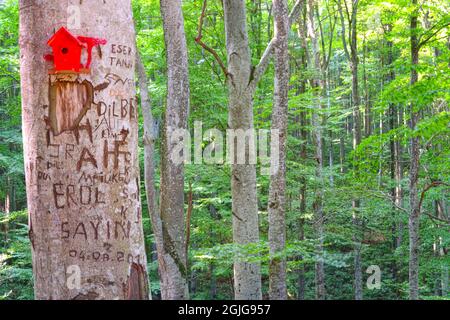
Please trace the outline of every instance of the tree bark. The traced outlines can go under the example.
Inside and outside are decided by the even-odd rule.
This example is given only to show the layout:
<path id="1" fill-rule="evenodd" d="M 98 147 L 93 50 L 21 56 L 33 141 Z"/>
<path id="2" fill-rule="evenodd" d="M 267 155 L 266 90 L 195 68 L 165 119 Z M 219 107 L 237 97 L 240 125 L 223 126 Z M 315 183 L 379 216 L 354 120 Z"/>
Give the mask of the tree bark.
<path id="1" fill-rule="evenodd" d="M 304 228 L 306 211 L 307 205 L 306 201 L 307 189 L 307 180 L 305 176 L 300 176 L 300 188 L 299 193 L 300 199 L 300 217 L 298 221 L 298 238 L 301 242 L 305 240 Z M 300 149 L 300 157 L 302 162 L 306 164 L 307 158 L 307 148 L 308 134 L 307 127 L 308 123 L 307 118 L 307 111 L 303 109 L 300 113 L 299 118 L 301 146 Z M 306 276 L 305 278 L 306 269 L 303 263 L 298 270 L 297 289 L 297 300 L 304 300 L 306 285 Z M 306 48 L 302 45 L 304 50 L 301 59 L 301 63 L 302 71 L 307 69 L 306 52 Z M 306 91 L 306 79 L 302 79 L 300 83 L 299 94 L 304 94 Z M 299 256 L 298 259 L 302 260 L 304 256 Z M 300 25 L 299 30 L 303 27 Z M 303 40 L 301 44 L 304 44 Z M 306 11 L 306 6 L 304 8 Z"/>
<path id="2" fill-rule="evenodd" d="M 223 0 L 224 11 L 228 69 L 229 74 L 227 78 L 228 87 L 229 121 L 229 129 L 253 130 L 253 91 L 248 88 L 251 78 L 251 63 L 246 22 L 246 14 L 245 1 L 239 0 Z M 232 173 L 231 178 L 233 225 L 233 239 L 235 244 L 242 245 L 259 242 L 259 230 L 256 185 L 256 165 L 247 163 L 238 165 L 232 158 Z M 235 299 L 253 300 L 262 298 L 260 268 L 259 263 L 252 263 L 238 261 L 234 262 L 234 277 Z M 234 148 L 234 144 L 227 148 Z M 249 149 L 254 147 L 249 145 Z"/>
<path id="3" fill-rule="evenodd" d="M 269 241 L 271 258 L 269 268 L 269 297 L 273 300 L 287 300 L 286 273 L 286 260 L 281 257 L 273 257 L 273 255 L 280 255 L 285 248 L 286 238 L 285 213 L 286 207 L 285 195 L 286 189 L 286 155 L 288 104 L 289 78 L 289 57 L 288 48 L 289 18 L 288 5 L 286 0 L 274 0 L 273 5 L 275 26 L 274 27 L 275 35 L 274 58 L 275 66 L 274 99 L 271 130 L 278 130 L 279 138 L 279 152 L 275 153 L 271 152 L 272 156 L 278 156 L 278 170 L 271 175 L 269 190 L 268 210 L 269 218 Z"/>
<path id="4" fill-rule="evenodd" d="M 449 266 L 445 263 L 446 249 L 443 237 L 439 236 L 436 246 L 438 249 L 438 254 L 441 260 L 444 261 L 441 266 L 440 277 L 438 286 L 442 297 L 446 297 L 448 293 L 449 270 Z M 445 199 L 438 199 L 440 200 L 435 200 L 436 216 L 441 219 L 445 220 L 448 219 L 448 215 L 446 212 Z"/>
<path id="5" fill-rule="evenodd" d="M 252 67 L 246 22 L 246 4 L 244 0 L 223 0 L 228 69 L 224 67 L 214 50 L 209 50 L 223 67 L 228 86 L 229 130 L 228 152 L 232 170 L 231 177 L 233 228 L 233 242 L 238 245 L 245 245 L 259 242 L 259 234 L 258 207 L 256 188 L 256 161 L 250 161 L 255 153 L 255 147 L 251 140 L 241 136 L 243 132 L 254 137 L 253 110 L 253 99 L 257 85 L 267 68 L 274 49 L 275 39 L 271 39 L 256 67 Z M 234 290 L 236 299 L 262 299 L 261 287 L 260 264 L 236 260 L 234 264 Z M 244 163 L 240 163 L 236 157 L 236 139 L 244 139 L 245 150 L 243 155 Z M 297 0 L 289 16 L 288 28 L 298 15 L 300 0 Z M 201 39 L 201 33 L 202 17 L 200 21 L 199 35 L 196 40 L 200 43 Z M 202 16 L 205 14 L 206 2 L 205 0 Z"/>
<path id="6" fill-rule="evenodd" d="M 395 180 L 396 184 L 395 191 L 395 203 L 397 207 L 404 207 L 404 194 L 402 186 L 403 174 L 403 147 L 399 137 L 398 137 L 394 143 L 395 157 Z M 397 247 L 401 246 L 403 241 L 404 223 L 401 217 L 398 222 L 397 231 Z M 397 124 L 400 128 L 403 124 L 403 108 L 399 105 L 397 112 Z"/>
<path id="7" fill-rule="evenodd" d="M 365 137 L 367 137 L 371 136 L 372 132 L 372 119 L 371 110 L 370 93 L 370 89 L 368 85 L 368 77 L 366 69 L 367 44 L 365 39 L 364 37 L 363 52 L 363 72 L 364 94 L 364 102 L 365 106 L 364 119 L 364 125 Z"/>
<path id="8" fill-rule="evenodd" d="M 314 14 L 316 4 L 314 0 L 308 0 L 308 34 L 311 40 L 312 48 L 312 55 L 311 59 L 314 70 L 314 76 L 311 82 L 311 86 L 315 93 L 315 107 L 312 114 L 313 140 L 315 148 L 316 172 L 317 185 L 315 189 L 315 194 L 313 204 L 314 216 L 314 220 L 313 224 L 316 238 L 318 242 L 316 246 L 315 278 L 316 286 L 316 299 L 320 300 L 324 300 L 326 295 L 325 286 L 325 280 L 323 256 L 324 231 L 323 196 L 324 181 L 323 176 L 323 161 L 322 124 L 321 117 L 322 105 L 321 101 L 324 88 L 324 80 L 320 78 L 322 69 L 320 59 L 320 54 L 318 46 L 318 41 L 315 27 Z"/>
<path id="9" fill-rule="evenodd" d="M 419 159 L 420 155 L 419 146 L 419 137 L 414 136 L 410 140 L 410 154 L 411 152 L 410 168 L 409 199 L 410 203 L 409 230 L 409 251 L 410 255 L 409 262 L 409 296 L 411 300 L 415 300 L 419 299 L 419 222 L 420 210 L 418 197 Z M 418 9 L 415 7 L 410 19 L 410 28 L 411 36 L 410 40 L 411 46 L 411 58 L 412 64 L 411 68 L 410 85 L 413 86 L 418 80 L 418 73 L 417 68 L 419 61 L 419 41 L 417 32 L 418 24 Z M 414 110 L 414 106 L 410 104 L 410 119 L 409 126 L 411 130 L 414 130 L 419 120 L 419 113 Z M 412 5 L 417 7 L 417 0 L 412 0 Z"/>
<path id="10" fill-rule="evenodd" d="M 11 209 L 11 179 L 8 175 L 7 180 L 6 193 L 5 197 L 4 208 L 4 216 L 5 214 L 6 221 L 3 225 L 4 239 L 8 241 L 9 235 L 9 223 L 8 219 L 10 215 Z"/>
<path id="11" fill-rule="evenodd" d="M 151 109 L 151 102 L 148 90 L 148 84 L 145 69 L 139 53 L 138 51 L 136 54 L 136 71 L 138 79 L 141 103 L 141 110 L 143 117 L 144 135 L 143 139 L 144 147 L 144 180 L 149 214 L 152 224 L 152 228 L 155 240 L 155 244 L 158 258 L 158 264 L 162 261 L 159 257 L 163 255 L 163 242 L 161 224 L 161 219 L 159 215 L 155 185 L 154 174 L 155 170 L 154 155 L 154 147 L 157 136 L 154 120 Z M 163 272 L 160 264 L 158 269 L 160 278 L 168 276 Z M 161 282 L 161 284 L 168 282 L 166 280 Z"/>
<path id="12" fill-rule="evenodd" d="M 162 300 L 188 299 L 187 272 L 185 246 L 184 192 L 184 164 L 176 162 L 173 157 L 176 144 L 172 140 L 177 129 L 187 129 L 187 119 L 189 112 L 189 97 L 190 93 L 188 75 L 188 59 L 181 0 L 160 0 L 163 23 L 167 65 L 167 95 L 163 134 L 161 177 L 161 193 L 160 208 L 161 226 L 163 241 L 163 253 L 160 257 L 161 272 L 168 273 L 161 277 L 162 283 Z"/>
<path id="13" fill-rule="evenodd" d="M 90 73 L 50 72 L 52 65 L 44 61 L 43 56 L 51 51 L 46 42 L 54 32 L 69 21 L 68 2 L 62 0 L 47 2 L 32 0 L 20 0 L 20 39 L 23 131 L 29 223 L 29 234 L 32 246 L 35 299 L 148 299 L 148 285 L 140 203 L 137 135 L 138 127 L 134 82 L 135 38 L 130 1 L 111 0 L 106 3 L 100 2 L 93 8 L 89 2 L 78 4 L 82 29 L 70 28 L 75 36 L 90 36 L 107 39 L 107 44 L 98 49 L 94 48 Z"/>
<path id="14" fill-rule="evenodd" d="M 341 1 L 338 7 L 341 18 L 342 36 L 344 49 L 347 58 L 350 64 L 350 68 L 352 77 L 352 102 L 353 124 L 353 150 L 356 150 L 361 141 L 361 127 L 360 102 L 358 76 L 358 65 L 359 63 L 357 47 L 357 13 L 359 1 L 355 0 L 352 2 L 351 11 L 348 10 L 348 6 L 345 0 L 340 0 L 344 2 L 347 13 L 347 18 L 349 26 L 349 33 L 348 38 L 350 51 L 348 50 L 345 32 L 345 24 Z M 354 245 L 354 278 L 355 300 L 363 300 L 361 249 L 361 224 L 359 214 L 360 200 L 355 198 L 352 202 L 353 222 L 355 233 L 353 237 Z M 356 166 L 354 169 L 356 179 L 358 175 L 358 168 Z"/>

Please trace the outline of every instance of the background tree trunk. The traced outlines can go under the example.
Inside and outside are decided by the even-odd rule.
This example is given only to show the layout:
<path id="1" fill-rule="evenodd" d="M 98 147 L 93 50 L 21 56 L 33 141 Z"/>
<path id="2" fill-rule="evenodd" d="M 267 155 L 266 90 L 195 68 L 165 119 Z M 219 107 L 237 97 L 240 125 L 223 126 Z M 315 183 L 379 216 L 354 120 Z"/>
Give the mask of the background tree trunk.
<path id="1" fill-rule="evenodd" d="M 315 92 L 315 105 L 312 113 L 313 141 L 315 148 L 316 173 L 317 185 L 315 191 L 313 206 L 314 214 L 314 219 L 313 224 L 316 238 L 318 242 L 316 248 L 315 276 L 316 288 L 316 299 L 321 300 L 325 300 L 325 280 L 323 256 L 324 229 L 323 225 L 324 221 L 323 208 L 323 190 L 324 186 L 323 171 L 323 148 L 321 112 L 322 108 L 322 95 L 324 91 L 324 82 L 321 78 L 321 72 L 322 70 L 318 45 L 318 39 L 315 26 L 314 16 L 316 4 L 314 0 L 308 0 L 308 34 L 311 40 L 312 52 L 311 63 L 314 70 L 314 75 L 310 85 Z"/>
<path id="2" fill-rule="evenodd" d="M 410 166 L 410 170 L 409 199 L 410 203 L 409 230 L 409 249 L 410 253 L 409 264 L 409 295 L 411 300 L 415 300 L 419 299 L 419 225 L 420 211 L 418 197 L 419 159 L 420 155 L 419 144 L 419 137 L 414 136 L 410 140 L 410 151 L 411 155 Z M 418 80 L 418 73 L 417 68 L 419 61 L 419 53 L 418 24 L 418 8 L 414 8 L 410 19 L 411 45 L 411 59 L 412 63 L 410 81 L 412 87 Z M 411 130 L 414 130 L 419 120 L 419 113 L 414 110 L 414 106 L 410 104 L 410 117 L 409 126 Z M 412 0 L 412 5 L 417 7 L 417 0 Z"/>
<path id="3" fill-rule="evenodd" d="M 288 5 L 286 0 L 273 0 L 275 41 L 274 52 L 275 69 L 274 100 L 272 115 L 272 121 L 271 130 L 278 130 L 279 138 L 279 152 L 275 153 L 271 152 L 271 156 L 278 156 L 278 170 L 271 175 L 269 190 L 268 210 L 269 218 L 269 231 L 270 255 L 281 254 L 285 248 L 286 236 L 285 214 L 286 208 L 285 194 L 286 192 L 286 153 L 288 106 L 289 77 L 289 65 L 288 42 L 289 26 Z M 269 297 L 273 300 L 287 300 L 286 275 L 286 259 L 279 257 L 271 258 L 269 268 Z"/>
<path id="4" fill-rule="evenodd" d="M 305 176 L 300 176 L 300 188 L 299 193 L 300 207 L 299 209 L 300 217 L 297 222 L 298 226 L 298 239 L 301 241 L 305 240 L 305 230 L 304 230 L 307 201 L 306 197 L 307 193 L 307 180 Z M 301 110 L 299 117 L 301 147 L 300 148 L 300 157 L 302 162 L 306 164 L 307 158 L 307 148 L 308 134 L 307 127 L 308 123 L 307 118 L 307 110 Z M 304 300 L 305 296 L 306 283 L 305 278 L 306 269 L 305 265 L 301 265 L 298 270 L 297 291 L 297 300 Z M 305 56 L 307 48 L 303 47 L 304 51 L 301 57 L 301 72 L 307 69 L 307 61 Z M 304 94 L 306 91 L 306 79 L 301 79 L 299 87 L 299 94 Z M 299 260 L 303 260 L 303 256 L 299 256 Z M 299 29 L 303 27 L 300 25 Z M 301 43 L 305 43 L 302 40 Z M 304 6 L 305 10 L 306 6 Z"/>
<path id="5" fill-rule="evenodd" d="M 8 232 L 9 234 L 9 223 L 8 219 L 11 212 L 11 180 L 9 176 L 7 178 L 7 183 L 5 199 L 4 206 L 4 213 L 6 220 L 2 227 L 3 227 L 4 237 L 6 241 L 9 237 Z"/>
<path id="6" fill-rule="evenodd" d="M 361 116 L 359 108 L 360 102 L 358 76 L 358 65 L 359 63 L 357 45 L 357 16 L 359 0 L 353 0 L 350 11 L 346 0 L 340 0 L 338 8 L 341 18 L 343 46 L 348 60 L 350 64 L 350 68 L 352 77 L 352 102 L 353 124 L 353 150 L 356 150 L 361 142 Z M 360 204 L 359 198 L 352 201 L 352 209 L 354 229 L 355 234 L 353 238 L 354 244 L 354 278 L 355 300 L 363 300 L 361 249 L 362 248 L 361 241 L 361 220 L 359 216 Z M 345 3 L 349 32 L 348 38 L 350 51 L 348 50 L 345 32 L 345 24 L 341 1 Z M 357 178 L 359 169 L 355 166 L 353 169 Z"/>
<path id="7" fill-rule="evenodd" d="M 189 97 L 188 62 L 186 42 L 184 28 L 184 20 L 181 5 L 181 0 L 160 0 L 166 50 L 167 70 L 167 97 L 164 124 L 161 166 L 161 198 L 160 205 L 161 227 L 163 239 L 163 253 L 160 257 L 160 271 L 168 274 L 161 277 L 162 283 L 162 299 L 188 299 L 187 272 L 185 246 L 184 193 L 184 164 L 175 163 L 172 158 L 176 144 L 170 141 L 176 129 L 187 129 L 187 120 L 189 112 Z"/>
<path id="8" fill-rule="evenodd" d="M 154 148 L 157 137 L 157 132 L 151 108 L 151 102 L 148 89 L 148 85 L 146 73 L 140 54 L 137 51 L 136 58 L 136 70 L 138 78 L 139 87 L 141 102 L 141 110 L 143 117 L 144 135 L 143 139 L 144 147 L 144 178 L 149 215 L 151 220 L 158 260 L 158 265 L 163 260 L 158 258 L 163 255 L 163 243 L 161 221 L 157 200 L 154 175 L 155 171 L 154 154 Z M 160 278 L 168 276 L 167 275 L 160 266 L 158 269 Z M 166 284 L 167 280 L 159 282 Z"/>
<path id="9" fill-rule="evenodd" d="M 29 234 L 32 246 L 35 299 L 148 299 L 148 288 L 140 203 L 137 134 L 138 126 L 134 83 L 135 39 L 130 1 L 111 0 L 106 3 L 100 2 L 93 7 L 89 2 L 79 4 L 81 29 L 69 29 L 76 36 L 89 36 L 106 39 L 108 44 L 94 50 L 90 74 L 59 73 L 48 74 L 52 65 L 44 61 L 43 56 L 51 51 L 46 42 L 55 31 L 68 22 L 68 2 L 62 0 L 47 2 L 32 0 L 20 0 L 20 32 L 22 103 L 24 150 L 29 218 Z"/>

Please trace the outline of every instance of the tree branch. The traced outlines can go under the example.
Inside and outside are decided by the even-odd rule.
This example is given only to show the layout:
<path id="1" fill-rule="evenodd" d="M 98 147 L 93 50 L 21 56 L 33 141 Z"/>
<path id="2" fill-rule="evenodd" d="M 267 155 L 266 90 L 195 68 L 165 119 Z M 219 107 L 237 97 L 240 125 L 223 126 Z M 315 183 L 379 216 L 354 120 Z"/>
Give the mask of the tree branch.
<path id="1" fill-rule="evenodd" d="M 418 48 L 420 48 L 426 44 L 436 35 L 445 28 L 450 25 L 450 21 L 448 21 L 439 26 L 437 24 L 431 27 L 428 31 L 429 32 L 434 29 L 437 28 L 435 31 L 428 35 L 425 39 L 419 41 Z M 420 38 L 426 35 L 424 33 Z"/>
<path id="2" fill-rule="evenodd" d="M 434 181 L 432 182 L 426 186 L 425 187 L 421 194 L 420 200 L 418 206 L 419 212 L 420 212 L 422 205 L 426 192 L 430 190 L 431 188 L 436 187 L 442 185 L 444 185 L 448 186 L 450 185 L 441 181 Z"/>
<path id="3" fill-rule="evenodd" d="M 198 30 L 198 34 L 196 38 L 195 39 L 196 43 L 200 45 L 201 47 L 207 51 L 212 54 L 215 59 L 220 66 L 225 76 L 228 77 L 230 74 L 227 69 L 225 65 L 222 61 L 217 52 L 212 48 L 206 45 L 202 40 L 202 34 L 203 22 L 206 15 L 207 1 L 208 0 L 204 0 L 202 8 L 202 12 L 199 21 Z"/>
<path id="4" fill-rule="evenodd" d="M 0 77 L 8 77 L 12 79 L 13 81 L 18 82 L 20 81 L 17 79 L 17 78 L 10 74 L 0 74 Z"/>
<path id="5" fill-rule="evenodd" d="M 395 208 L 402 211 L 407 214 L 410 214 L 409 210 L 396 204 L 394 198 L 382 192 L 381 191 L 381 195 L 379 195 L 374 192 L 373 195 L 378 198 L 385 199 L 389 200 Z M 450 220 L 445 219 L 438 217 L 435 216 L 427 212 L 422 211 L 419 213 L 424 214 L 434 220 L 436 220 L 442 222 L 446 224 L 450 224 Z M 427 188 L 425 189 L 428 189 L 422 192 L 421 200 L 423 200 L 424 193 L 430 189 L 431 187 Z M 447 185 L 449 184 L 442 183 L 441 184 Z"/>
<path id="6" fill-rule="evenodd" d="M 344 51 L 348 61 L 350 61 L 350 55 L 347 44 L 346 38 L 345 21 L 343 13 L 341 1 L 337 1 L 339 16 L 340 14 L 342 39 Z"/>
<path id="7" fill-rule="evenodd" d="M 249 86 L 253 91 L 261 79 L 267 68 L 270 60 L 272 56 L 273 50 L 276 40 L 276 35 L 270 41 L 267 46 L 258 64 L 255 68 L 253 73 L 253 77 L 250 81 Z M 289 15 L 289 31 L 294 21 L 298 19 L 304 0 L 297 0 L 292 9 Z"/>
<path id="8" fill-rule="evenodd" d="M 322 23 L 320 19 L 320 15 L 317 6 L 316 7 L 315 13 L 317 17 L 320 33 L 322 51 L 323 53 L 322 70 L 326 70 L 328 67 L 331 57 L 334 31 L 336 24 L 337 19 L 335 15 L 334 16 L 334 21 L 331 17 L 331 13 L 330 15 L 329 10 L 328 4 L 326 4 L 327 10 L 329 14 L 328 15 L 330 26 L 330 33 L 329 37 L 330 39 L 327 51 L 325 47 L 325 43 L 323 30 Z M 328 50 L 328 54 L 327 53 Z"/>

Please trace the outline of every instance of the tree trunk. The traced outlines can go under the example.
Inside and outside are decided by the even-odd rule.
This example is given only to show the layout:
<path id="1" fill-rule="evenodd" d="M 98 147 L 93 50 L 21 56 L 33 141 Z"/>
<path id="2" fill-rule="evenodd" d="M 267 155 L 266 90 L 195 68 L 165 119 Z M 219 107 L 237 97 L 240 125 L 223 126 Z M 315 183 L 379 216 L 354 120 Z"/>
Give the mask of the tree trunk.
<path id="1" fill-rule="evenodd" d="M 365 137 L 367 137 L 371 136 L 372 132 L 372 122 L 370 96 L 370 89 L 368 85 L 368 77 L 366 69 L 367 44 L 366 43 L 365 39 L 364 37 L 363 52 L 363 71 L 364 93 L 364 102 L 365 106 L 364 119 L 364 123 Z"/>
<path id="2" fill-rule="evenodd" d="M 6 218 L 6 221 L 3 225 L 4 236 L 5 240 L 8 240 L 9 236 L 9 223 L 8 218 L 10 214 L 11 210 L 11 180 L 9 176 L 7 178 L 6 194 L 5 197 L 4 209 L 4 213 Z"/>
<path id="3" fill-rule="evenodd" d="M 286 236 L 285 215 L 286 203 L 285 199 L 286 179 L 286 154 L 289 80 L 289 65 L 288 42 L 289 26 L 288 5 L 286 0 L 274 0 L 273 4 L 275 27 L 275 41 L 274 54 L 275 68 L 274 101 L 272 115 L 272 121 L 271 130 L 278 130 L 279 138 L 279 153 L 270 152 L 271 154 L 279 157 L 278 162 L 278 170 L 271 175 L 269 190 L 268 210 L 269 218 L 269 233 L 270 255 L 279 255 L 285 248 Z M 286 259 L 279 257 L 271 257 L 269 268 L 269 296 L 271 300 L 287 300 L 286 273 Z"/>
<path id="4" fill-rule="evenodd" d="M 328 137 L 329 141 L 328 156 L 329 163 L 330 177 L 329 176 L 330 187 L 333 188 L 334 186 L 334 147 L 333 138 L 334 138 L 332 130 L 328 130 Z M 331 113 L 331 102 L 330 98 L 331 84 L 331 80 L 330 73 L 328 70 L 326 73 L 327 79 L 326 84 L 327 82 L 327 88 L 326 86 L 327 94 L 327 108 L 330 115 Z"/>
<path id="5" fill-rule="evenodd" d="M 409 186 L 410 192 L 410 200 L 409 233 L 409 251 L 410 255 L 409 262 L 409 295 L 411 300 L 415 300 L 419 299 L 419 221 L 420 211 L 418 197 L 418 192 L 419 156 L 419 137 L 414 136 L 410 140 L 410 151 L 411 155 L 410 166 L 410 182 Z M 417 68 L 419 61 L 419 42 L 417 33 L 418 23 L 418 9 L 415 7 L 410 19 L 411 45 L 411 57 L 412 63 L 410 81 L 412 87 L 418 80 L 418 73 Z M 414 130 L 419 120 L 419 113 L 414 110 L 414 107 L 411 103 L 410 108 L 411 115 L 409 125 L 411 130 Z M 417 7 L 417 0 L 412 0 L 412 5 Z"/>
<path id="6" fill-rule="evenodd" d="M 308 0 L 308 34 L 311 40 L 312 48 L 312 64 L 314 68 L 314 77 L 311 82 L 312 88 L 315 92 L 315 108 L 312 115 L 313 138 L 315 149 L 316 171 L 316 178 L 318 182 L 316 187 L 313 205 L 314 213 L 314 220 L 313 224 L 316 238 L 318 242 L 316 246 L 315 278 L 316 286 L 316 299 L 321 300 L 325 300 L 325 280 L 323 256 L 324 229 L 323 224 L 324 220 L 323 207 L 323 189 L 324 185 L 323 172 L 323 154 L 322 131 L 322 120 L 320 122 L 322 106 L 321 101 L 324 88 L 324 80 L 320 78 L 322 68 L 321 67 L 320 56 L 314 18 L 315 6 L 316 4 L 314 0 Z"/>
<path id="7" fill-rule="evenodd" d="M 229 74 L 227 78 L 228 88 L 229 120 L 229 129 L 253 130 L 253 91 L 248 88 L 251 78 L 251 63 L 246 22 L 246 15 L 245 0 L 223 0 L 224 11 L 228 69 Z M 232 164 L 231 186 L 232 192 L 233 234 L 234 243 L 241 245 L 259 242 L 259 230 L 256 185 L 256 165 L 248 163 L 238 164 L 231 158 Z M 234 286 L 236 299 L 253 300 L 262 298 L 260 267 L 259 263 L 251 263 L 239 261 L 234 262 Z M 235 147 L 233 140 L 233 146 L 228 146 L 229 150 Z M 249 150 L 254 146 L 249 144 Z"/>
<path id="8" fill-rule="evenodd" d="M 185 246 L 184 193 L 184 164 L 176 161 L 174 157 L 176 152 L 176 145 L 173 141 L 177 130 L 187 128 L 187 119 L 189 111 L 189 97 L 190 93 L 188 75 L 188 62 L 186 42 L 184 28 L 184 20 L 181 5 L 181 0 L 161 0 L 160 3 L 163 22 L 167 65 L 167 97 L 164 123 L 161 170 L 161 190 L 160 211 L 163 248 L 163 253 L 160 257 L 160 270 L 167 274 L 161 277 L 162 283 L 162 299 L 188 299 L 187 272 Z"/>
<path id="9" fill-rule="evenodd" d="M 443 261 L 441 264 L 440 279 L 438 279 L 438 286 L 440 293 L 442 297 L 446 297 L 448 293 L 448 289 L 449 271 L 448 264 L 445 263 L 446 249 L 444 240 L 442 236 L 439 236 L 436 242 L 436 247 L 441 261 Z M 449 218 L 446 212 L 445 199 L 435 200 L 435 206 L 436 216 L 440 219 L 445 220 Z"/>
<path id="10" fill-rule="evenodd" d="M 90 73 L 50 72 L 51 64 L 44 61 L 43 56 L 51 51 L 46 42 L 56 30 L 71 20 L 67 1 L 52 1 L 20 0 L 20 39 L 23 129 L 27 195 L 29 214 L 29 234 L 32 246 L 33 266 L 36 299 L 148 299 L 148 285 L 140 203 L 138 155 L 138 126 L 134 83 L 135 39 L 130 1 L 110 0 L 107 4 L 102 2 L 93 7 L 89 2 L 78 5 L 81 29 L 68 27 L 76 36 L 90 36 L 106 39 L 108 44 L 94 49 Z"/>
<path id="11" fill-rule="evenodd" d="M 156 252 L 157 250 L 158 264 L 162 260 L 158 258 L 163 255 L 163 250 L 161 221 L 158 208 L 155 185 L 154 174 L 155 170 L 154 157 L 154 147 L 157 136 L 157 132 L 155 128 L 153 116 L 151 110 L 151 102 L 148 90 L 147 78 L 144 65 L 138 52 L 136 54 L 136 71 L 138 78 L 139 87 L 141 102 L 141 110 L 143 117 L 144 135 L 143 139 L 144 147 L 144 178 L 149 215 L 152 223 L 152 228 L 155 240 Z M 166 276 L 166 273 L 162 271 L 161 265 L 158 269 L 161 278 Z M 161 284 L 167 282 L 161 280 Z"/>
<path id="12" fill-rule="evenodd" d="M 359 63 L 357 47 L 357 18 L 358 0 L 353 1 L 350 27 L 351 29 L 350 50 L 350 66 L 352 77 L 352 96 L 353 118 L 353 150 L 356 150 L 361 142 L 361 116 L 359 108 L 360 106 L 359 85 L 358 80 L 358 65 Z M 360 200 L 355 198 L 352 202 L 353 216 L 353 222 L 355 229 L 355 235 L 353 239 L 355 243 L 354 252 L 354 276 L 355 296 L 355 300 L 363 300 L 363 294 L 362 272 L 361 251 L 362 246 L 361 241 L 361 220 L 359 216 Z M 354 168 L 356 179 L 358 176 L 358 167 Z"/>
<path id="13" fill-rule="evenodd" d="M 217 299 L 217 281 L 215 273 L 214 263 L 210 263 L 209 268 L 210 279 L 209 296 L 210 300 L 214 300 Z"/>
<path id="14" fill-rule="evenodd" d="M 401 245 L 402 224 L 401 215 L 399 218 L 399 212 L 397 208 L 402 207 L 402 192 L 401 183 L 403 171 L 401 160 L 401 144 L 399 136 L 394 136 L 390 138 L 390 162 L 391 180 L 395 181 L 395 185 L 391 190 L 391 196 L 394 202 L 392 208 L 394 216 L 392 227 L 392 237 L 393 255 Z M 386 62 L 384 66 L 388 71 L 384 80 L 388 84 L 395 79 L 395 73 L 393 67 L 393 41 L 386 40 L 387 52 Z M 393 131 L 402 125 L 399 118 L 400 110 L 393 104 L 389 104 L 389 129 Z M 398 281 L 398 269 L 397 262 L 393 259 L 392 266 L 392 273 L 394 281 Z M 391 31 L 391 25 L 386 25 L 389 32 Z"/>
<path id="15" fill-rule="evenodd" d="M 305 176 L 300 176 L 300 193 L 299 191 L 300 198 L 300 218 L 298 222 L 298 238 L 301 242 L 305 240 L 304 229 L 306 211 L 307 205 L 306 201 L 307 189 L 307 180 Z M 307 124 L 307 111 L 303 109 L 300 113 L 300 137 L 301 141 L 300 154 L 301 162 L 306 163 L 307 161 L 307 143 L 308 137 Z M 306 269 L 303 263 L 298 270 L 297 292 L 298 290 L 297 299 L 300 300 L 304 300 L 305 294 L 306 281 L 305 277 Z M 302 70 L 306 70 L 307 66 L 306 55 L 306 48 L 304 47 L 304 51 L 302 55 Z M 306 91 L 306 80 L 302 79 L 300 83 L 299 94 L 304 94 Z M 299 260 L 303 260 L 303 256 L 299 256 Z"/>
<path id="16" fill-rule="evenodd" d="M 395 190 L 395 203 L 397 207 L 403 207 L 404 198 L 402 185 L 403 175 L 403 147 L 399 137 L 398 137 L 394 143 L 395 151 L 395 181 L 396 185 Z M 404 224 L 402 218 L 400 217 L 398 222 L 397 233 L 397 247 L 400 247 L 403 241 L 403 236 Z M 399 106 L 397 113 L 397 124 L 400 128 L 403 124 L 403 108 Z"/>

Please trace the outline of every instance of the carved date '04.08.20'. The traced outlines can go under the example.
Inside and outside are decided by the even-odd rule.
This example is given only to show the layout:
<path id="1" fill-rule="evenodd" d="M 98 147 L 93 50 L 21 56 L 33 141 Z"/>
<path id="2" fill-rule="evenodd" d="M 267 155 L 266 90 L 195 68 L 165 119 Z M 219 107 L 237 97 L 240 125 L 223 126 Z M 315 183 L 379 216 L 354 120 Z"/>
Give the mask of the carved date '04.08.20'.
<path id="1" fill-rule="evenodd" d="M 98 251 L 90 252 L 86 252 L 82 250 L 77 250 L 73 249 L 69 251 L 69 257 L 77 259 L 81 261 L 106 262 L 121 262 L 134 263 L 141 264 L 141 256 L 139 255 L 134 256 L 130 253 L 126 253 L 122 251 L 112 252 L 102 252 Z"/>

